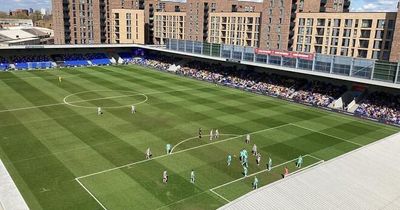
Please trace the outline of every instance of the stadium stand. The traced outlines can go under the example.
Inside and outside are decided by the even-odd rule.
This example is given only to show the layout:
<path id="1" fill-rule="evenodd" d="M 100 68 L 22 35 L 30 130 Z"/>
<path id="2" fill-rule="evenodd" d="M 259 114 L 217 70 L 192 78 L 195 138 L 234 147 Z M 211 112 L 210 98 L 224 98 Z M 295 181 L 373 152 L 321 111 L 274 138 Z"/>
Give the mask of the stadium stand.
<path id="1" fill-rule="evenodd" d="M 84 66 L 88 66 L 89 64 L 88 60 L 81 54 L 67 54 L 62 56 L 61 59 L 64 63 L 64 66 L 69 67 L 75 67 Z"/>
<path id="2" fill-rule="evenodd" d="M 50 57 L 48 56 L 42 55 L 38 55 L 36 56 L 32 55 L 30 56 L 17 56 L 13 57 L 13 65 L 14 63 L 16 69 L 20 70 L 27 69 L 40 69 L 51 68 L 52 66 L 52 62 Z"/>
<path id="3" fill-rule="evenodd" d="M 176 74 L 210 82 L 218 83 L 223 85 L 280 98 L 293 101 L 304 104 L 326 108 L 347 91 L 347 87 L 342 85 L 336 85 L 319 81 L 308 81 L 304 79 L 295 78 L 274 74 L 261 73 L 253 71 L 237 70 L 224 66 L 193 61 L 184 66 L 178 68 L 175 72 Z M 365 99 L 355 112 L 357 116 L 375 119 L 385 123 L 400 125 L 400 96 L 381 92 L 383 93 L 373 93 L 365 96 Z M 171 67 L 180 59 L 150 56 L 145 58 L 132 60 L 131 63 L 151 67 L 163 71 L 170 71 Z"/>
<path id="4" fill-rule="evenodd" d="M 118 53 L 118 54 L 123 61 L 123 63 L 127 63 L 132 61 L 133 59 L 133 55 L 131 53 L 127 52 L 120 52 L 122 53 Z"/>
<path id="5" fill-rule="evenodd" d="M 111 62 L 109 58 L 108 58 L 106 54 L 102 53 L 98 53 L 94 54 L 87 54 L 86 56 L 90 62 L 94 65 L 107 65 L 111 64 Z"/>
<path id="6" fill-rule="evenodd" d="M 3 71 L 8 69 L 9 68 L 9 64 L 6 58 L 0 56 L 0 70 L 1 70 Z"/>
<path id="7" fill-rule="evenodd" d="M 361 116 L 377 119 L 381 121 L 386 121 L 400 125 L 400 96 L 387 93 L 383 92 L 374 92 L 367 95 L 361 102 L 360 106 L 356 109 L 355 113 Z"/>

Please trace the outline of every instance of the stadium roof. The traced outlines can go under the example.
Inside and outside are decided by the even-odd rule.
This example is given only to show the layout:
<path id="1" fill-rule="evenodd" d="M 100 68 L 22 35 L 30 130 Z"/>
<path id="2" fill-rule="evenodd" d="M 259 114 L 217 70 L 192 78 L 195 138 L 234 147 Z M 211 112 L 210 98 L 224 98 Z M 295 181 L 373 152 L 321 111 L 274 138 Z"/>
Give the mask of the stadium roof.
<path id="1" fill-rule="evenodd" d="M 354 151 L 304 171 L 290 176 L 286 178 L 245 195 L 230 203 L 220 208 L 221 210 L 230 209 L 287 209 L 285 210 L 311 209 L 400 209 L 400 183 L 399 179 L 400 169 L 397 164 L 400 162 L 400 132 L 385 139 L 366 146 Z"/>
<path id="2" fill-rule="evenodd" d="M 35 40 L 45 36 L 53 35 L 53 31 L 49 29 L 37 27 L 10 27 L 9 29 L 5 30 L 0 30 L 0 44 L 3 43 L 5 44 L 22 42 L 26 41 Z"/>

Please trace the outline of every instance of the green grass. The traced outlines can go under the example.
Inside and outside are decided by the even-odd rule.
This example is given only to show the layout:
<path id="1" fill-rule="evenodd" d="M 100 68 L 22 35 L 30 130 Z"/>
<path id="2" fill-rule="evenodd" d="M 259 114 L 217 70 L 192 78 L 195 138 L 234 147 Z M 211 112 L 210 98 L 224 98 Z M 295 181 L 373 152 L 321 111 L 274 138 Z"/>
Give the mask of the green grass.
<path id="1" fill-rule="evenodd" d="M 293 159 L 306 154 L 304 166 L 316 164 L 320 159 L 328 160 L 395 133 L 399 129 L 280 100 L 223 87 L 216 87 L 211 84 L 135 66 L 112 66 L 60 70 L 11 72 L 0 74 L 0 156 L 31 209 L 103 209 L 76 180 L 80 181 L 107 209 L 214 209 L 226 204 L 225 200 L 213 193 L 210 189 L 230 201 L 250 191 L 254 176 L 242 179 L 242 168 L 235 156 L 230 167 L 226 166 L 226 154 L 237 155 L 243 147 L 250 151 L 252 145 L 245 145 L 243 134 L 252 133 L 252 143 L 256 143 L 262 155 L 262 165 L 256 166 L 254 156 L 250 157 L 249 174 L 257 173 L 261 187 L 280 179 L 285 165 L 292 172 L 296 170 Z M 218 128 L 221 134 L 231 134 L 222 137 L 217 141 L 210 142 L 206 136 L 203 140 L 194 139 L 200 126 L 207 135 L 210 128 Z M 152 148 L 154 159 L 144 162 L 144 152 L 148 146 Z M 272 157 L 275 168 L 269 172 L 264 171 L 268 155 Z M 177 145 L 172 155 L 164 156 L 166 143 Z M 168 170 L 170 180 L 168 184 L 163 184 L 161 178 L 163 170 Z M 193 168 L 196 172 L 196 184 L 189 183 L 189 174 Z M 130 104 L 137 103 L 138 114 L 130 114 Z M 97 116 L 96 106 L 106 107 L 102 116 Z M 64 77 L 62 84 L 57 83 L 59 74 Z M 63 104 L 64 97 L 74 106 Z"/>

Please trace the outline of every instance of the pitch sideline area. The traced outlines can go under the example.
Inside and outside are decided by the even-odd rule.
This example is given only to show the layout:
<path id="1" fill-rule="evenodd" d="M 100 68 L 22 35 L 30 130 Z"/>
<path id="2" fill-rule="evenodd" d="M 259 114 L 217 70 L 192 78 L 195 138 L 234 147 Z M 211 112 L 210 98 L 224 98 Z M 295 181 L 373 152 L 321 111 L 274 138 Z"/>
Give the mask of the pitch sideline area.
<path id="1" fill-rule="evenodd" d="M 7 170 L 1 159 L 0 160 L 0 210 L 6 210 L 10 209 L 19 210 L 28 210 L 29 208 L 10 175 Z"/>

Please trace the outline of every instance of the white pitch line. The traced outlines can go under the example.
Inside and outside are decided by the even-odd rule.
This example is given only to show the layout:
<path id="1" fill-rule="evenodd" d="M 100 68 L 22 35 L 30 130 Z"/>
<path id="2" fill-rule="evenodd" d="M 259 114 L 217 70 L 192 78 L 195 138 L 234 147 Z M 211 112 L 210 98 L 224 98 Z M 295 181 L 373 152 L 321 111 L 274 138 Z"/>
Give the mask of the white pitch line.
<path id="1" fill-rule="evenodd" d="M 90 195 L 91 195 L 91 196 L 104 210 L 108 210 L 107 209 L 93 194 L 77 179 L 75 179 Z"/>
<path id="2" fill-rule="evenodd" d="M 0 110 L 0 113 L 6 112 L 10 112 L 23 110 L 36 109 L 36 108 L 49 107 L 53 106 L 64 105 L 64 103 L 54 103 L 56 104 L 51 104 L 43 105 L 35 106 L 25 107 L 10 109 Z"/>
<path id="3" fill-rule="evenodd" d="M 358 146 L 363 147 L 364 145 L 348 140 L 343 138 L 332 135 L 319 131 L 312 129 L 299 125 L 291 123 L 288 124 L 290 124 L 297 127 L 307 130 L 317 133 L 327 136 L 341 140 Z"/>
<path id="4" fill-rule="evenodd" d="M 178 151 L 174 153 L 170 154 L 166 154 L 149 159 L 146 159 L 139 161 L 131 163 L 116 167 L 97 172 L 78 177 L 76 179 L 80 179 L 108 172 L 116 170 L 130 166 L 150 161 L 174 155 L 185 152 L 204 147 L 224 142 L 239 138 L 239 137 L 243 137 L 247 134 L 243 134 L 237 136 L 218 141 L 212 142 L 207 144 L 201 145 Z M 249 133 L 248 134 L 254 134 L 263 132 L 279 128 L 286 126 L 291 124 L 285 124 L 283 125 L 277 126 Z"/>
<path id="5" fill-rule="evenodd" d="M 259 171 L 244 177 L 239 178 L 235 180 L 225 183 L 221 185 L 217 186 L 213 188 L 211 188 L 211 190 L 215 190 L 225 186 L 229 185 L 238 181 L 243 180 L 252 176 L 262 173 L 266 171 L 268 171 L 268 169 L 264 169 Z M 274 166 L 270 168 L 272 169 L 271 170 L 277 167 L 279 167 L 283 165 L 287 164 L 294 161 L 298 159 L 299 158 L 295 158 L 291 160 L 290 160 Z M 303 157 L 310 156 L 311 158 L 311 156 L 307 154 L 308 155 L 304 155 Z"/>
<path id="6" fill-rule="evenodd" d="M 34 109 L 38 108 L 55 106 L 64 105 L 68 105 L 63 102 L 59 103 L 49 104 L 35 106 L 23 107 L 19 108 L 9 109 L 0 110 L 0 113 L 6 112 L 10 112 L 24 110 Z M 166 91 L 155 91 L 146 93 L 142 93 L 147 95 L 156 94 L 160 94 L 172 92 L 177 92 L 193 90 L 198 90 L 203 88 L 189 88 L 185 89 L 181 89 Z M 72 102 L 73 103 L 84 102 L 87 100 L 80 100 L 82 101 Z M 98 98 L 95 100 L 100 100 L 104 98 Z M 94 99 L 90 99 L 86 101 L 93 100 Z M 110 97 L 105 97 L 108 98 Z M 120 97 L 119 95 L 118 97 Z"/>
<path id="7" fill-rule="evenodd" d="M 181 144 L 191 140 L 194 139 L 198 139 L 198 136 L 194 136 L 196 137 L 193 137 L 183 140 L 177 144 L 173 147 L 172 146 L 171 153 L 172 155 L 173 151 L 173 150 Z M 236 136 L 236 137 L 240 135 L 236 134 L 218 134 L 221 136 Z M 208 137 L 211 135 L 201 135 L 204 137 Z M 219 141 L 217 140 L 211 140 L 214 141 Z"/>
<path id="8" fill-rule="evenodd" d="M 212 192 L 223 199 L 229 203 L 230 201 L 213 190 L 215 190 L 220 188 L 231 184 L 245 179 L 256 175 L 264 172 L 268 171 L 268 169 L 264 169 L 264 170 L 259 171 L 249 175 L 245 177 L 242 177 L 238 179 L 228 182 L 210 189 L 211 193 Z M 316 165 L 324 162 L 325 161 L 321 159 L 309 154 L 307 154 L 302 157 L 304 157 L 309 156 L 319 161 L 315 163 L 314 163 L 289 174 L 289 175 L 294 174 L 301 171 L 305 170 Z M 294 158 L 296 159 L 293 159 L 271 167 L 271 170 L 280 166 L 285 165 L 298 159 L 299 158 Z"/>
<path id="9" fill-rule="evenodd" d="M 218 193 L 211 189 L 208 191 L 210 191 L 222 199 L 229 203 L 231 202 L 231 201 L 227 199 Z"/>
<path id="10" fill-rule="evenodd" d="M 300 169 L 295 171 L 291 173 L 288 174 L 291 175 L 292 175 L 303 171 L 314 166 L 325 162 L 325 161 L 321 159 L 322 160 L 320 160 L 317 162 L 309 165 L 305 167 L 301 168 Z M 311 155 L 310 157 L 312 157 Z"/>

